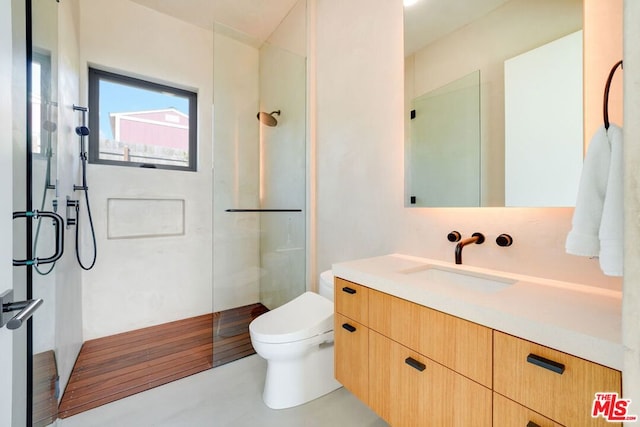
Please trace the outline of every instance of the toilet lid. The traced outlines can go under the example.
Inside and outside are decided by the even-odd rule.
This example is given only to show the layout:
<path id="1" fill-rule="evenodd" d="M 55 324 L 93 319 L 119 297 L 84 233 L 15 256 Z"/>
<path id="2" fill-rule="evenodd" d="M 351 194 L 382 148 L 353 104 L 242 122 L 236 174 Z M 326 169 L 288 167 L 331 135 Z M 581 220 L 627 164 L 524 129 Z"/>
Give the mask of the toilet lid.
<path id="1" fill-rule="evenodd" d="M 251 322 L 249 326 L 251 336 L 253 340 L 266 343 L 282 343 L 298 341 L 329 331 L 333 330 L 333 315 L 334 309 L 333 302 L 313 292 L 306 292 L 293 300 L 260 316 Z"/>

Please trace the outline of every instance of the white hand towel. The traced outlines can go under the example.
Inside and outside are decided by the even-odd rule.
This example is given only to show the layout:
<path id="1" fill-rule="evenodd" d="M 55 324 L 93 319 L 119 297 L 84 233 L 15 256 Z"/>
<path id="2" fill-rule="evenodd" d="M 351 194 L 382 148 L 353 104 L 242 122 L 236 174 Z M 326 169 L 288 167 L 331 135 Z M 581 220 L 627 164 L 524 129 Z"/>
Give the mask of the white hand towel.
<path id="1" fill-rule="evenodd" d="M 584 161 L 572 223 L 572 228 L 567 237 L 566 244 L 566 252 L 574 255 L 595 257 L 599 255 L 600 251 L 599 233 L 604 202 L 607 186 L 611 156 L 610 145 L 604 125 L 597 130 L 592 138 Z"/>
<path id="2" fill-rule="evenodd" d="M 622 129 L 611 123 L 607 133 L 611 148 L 611 155 L 607 185 L 604 201 L 599 232 L 600 246 L 599 260 L 602 271 L 608 276 L 623 276 L 623 142 Z"/>

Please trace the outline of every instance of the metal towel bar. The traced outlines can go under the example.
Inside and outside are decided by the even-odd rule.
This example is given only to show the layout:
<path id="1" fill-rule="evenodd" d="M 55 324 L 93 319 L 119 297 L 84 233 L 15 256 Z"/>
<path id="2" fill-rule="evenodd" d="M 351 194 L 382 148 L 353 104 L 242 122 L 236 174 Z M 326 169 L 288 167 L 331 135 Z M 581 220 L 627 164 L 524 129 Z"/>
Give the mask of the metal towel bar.
<path id="1" fill-rule="evenodd" d="M 224 211 L 229 212 L 302 212 L 302 209 L 227 209 Z"/>
<path id="2" fill-rule="evenodd" d="M 610 125 L 608 111 L 608 105 L 610 88 L 612 80 L 617 68 L 619 67 L 623 70 L 623 61 L 621 60 L 616 63 L 612 68 L 608 76 L 605 86 L 603 101 L 603 110 L 604 126 L 607 131 Z"/>

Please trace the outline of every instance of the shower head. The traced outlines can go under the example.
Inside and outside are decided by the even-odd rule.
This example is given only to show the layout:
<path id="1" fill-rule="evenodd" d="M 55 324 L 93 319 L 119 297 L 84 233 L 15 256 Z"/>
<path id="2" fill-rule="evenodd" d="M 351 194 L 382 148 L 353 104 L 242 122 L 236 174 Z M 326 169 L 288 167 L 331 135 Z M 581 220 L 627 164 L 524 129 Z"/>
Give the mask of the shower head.
<path id="1" fill-rule="evenodd" d="M 270 113 L 263 112 L 259 112 L 257 115 L 258 120 L 262 123 L 266 125 L 271 127 L 275 127 L 278 123 L 276 118 L 272 115 L 277 114 L 278 116 L 282 113 L 279 109 Z"/>
<path id="2" fill-rule="evenodd" d="M 76 134 L 80 136 L 88 136 L 90 133 L 90 131 L 88 127 L 86 126 L 79 126 L 75 128 L 75 130 Z"/>

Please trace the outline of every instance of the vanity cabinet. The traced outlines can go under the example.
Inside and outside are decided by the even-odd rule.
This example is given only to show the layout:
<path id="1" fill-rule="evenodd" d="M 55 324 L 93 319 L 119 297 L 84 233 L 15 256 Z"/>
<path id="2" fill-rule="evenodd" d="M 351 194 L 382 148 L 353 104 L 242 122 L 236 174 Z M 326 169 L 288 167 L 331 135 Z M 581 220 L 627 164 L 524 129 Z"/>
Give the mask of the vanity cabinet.
<path id="1" fill-rule="evenodd" d="M 621 372 L 603 366 L 541 345 L 499 332 L 494 331 L 494 391 L 562 425 L 583 427 L 621 425 L 607 422 L 601 417 L 591 418 L 592 403 L 597 392 L 616 392 L 621 395 Z"/>
<path id="2" fill-rule="evenodd" d="M 495 392 L 493 398 L 493 427 L 511 427 L 515 426 L 528 427 L 562 427 L 562 426 L 543 416 Z"/>
<path id="3" fill-rule="evenodd" d="M 411 302 L 385 293 L 369 290 L 369 327 L 411 349 L 489 388 L 492 386 L 492 330 L 482 326 Z"/>
<path id="4" fill-rule="evenodd" d="M 335 289 L 334 293 L 335 307 L 336 312 L 340 313 L 354 320 L 363 324 L 368 324 L 368 302 L 369 288 L 361 285 L 338 278 L 335 278 Z"/>
<path id="5" fill-rule="evenodd" d="M 491 366 L 491 330 L 389 295 L 337 278 L 335 292 L 335 365 L 336 379 L 394 427 L 411 426 L 492 426 Z M 367 310 L 353 308 L 353 303 L 358 297 Z M 468 372 L 486 383 L 489 387 L 469 378 Z M 455 368 L 462 369 L 465 373 L 457 372 Z M 369 374 L 365 378 L 365 368 Z M 369 338 L 363 337 L 365 331 Z"/>
<path id="6" fill-rule="evenodd" d="M 370 373 L 369 406 L 393 427 L 407 426 L 417 427 L 434 426 L 491 426 L 491 390 L 424 356 L 371 329 L 369 340 L 370 344 L 369 363 Z"/>
<path id="7" fill-rule="evenodd" d="M 498 426 L 580 427 L 621 425 L 591 417 L 592 403 L 596 392 L 621 392 L 621 372 L 597 364 L 382 292 L 336 277 L 335 284 L 335 378 L 393 427 L 416 426 Z"/>
<path id="8" fill-rule="evenodd" d="M 335 369 L 335 377 L 358 398 L 368 405 L 369 399 L 369 358 L 368 354 L 369 348 L 369 329 L 358 322 L 340 314 L 336 313 L 334 317 L 334 339 L 341 344 L 334 347 Z"/>

